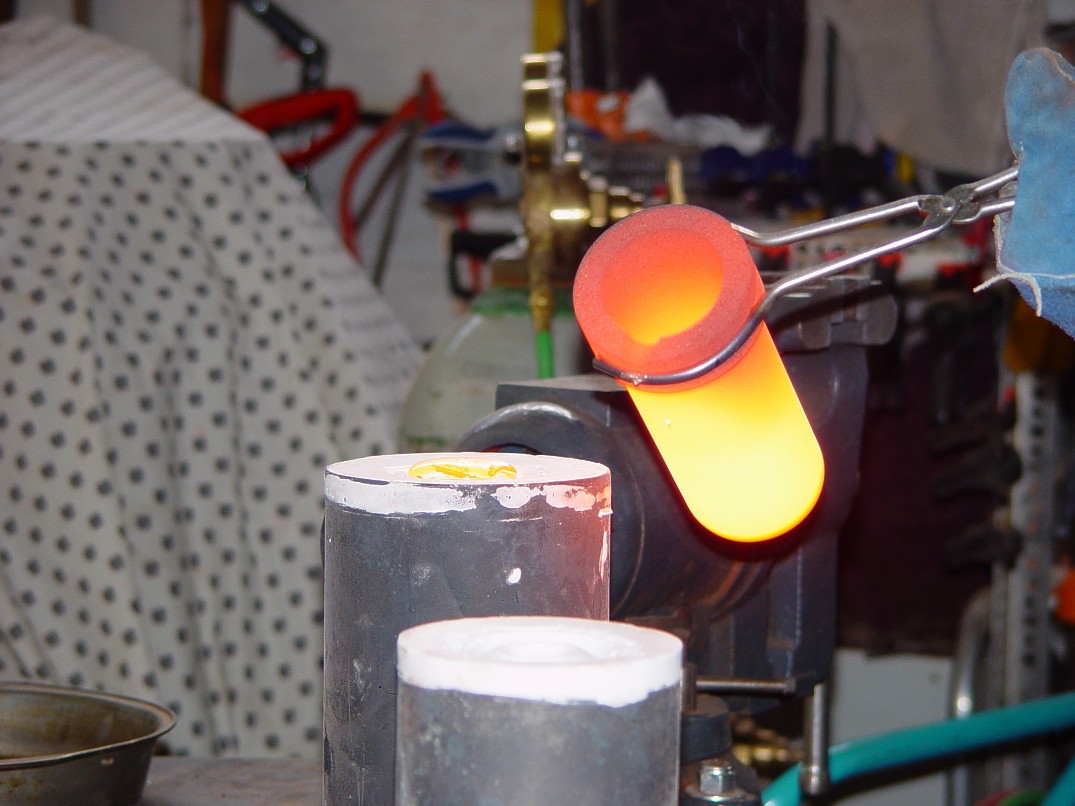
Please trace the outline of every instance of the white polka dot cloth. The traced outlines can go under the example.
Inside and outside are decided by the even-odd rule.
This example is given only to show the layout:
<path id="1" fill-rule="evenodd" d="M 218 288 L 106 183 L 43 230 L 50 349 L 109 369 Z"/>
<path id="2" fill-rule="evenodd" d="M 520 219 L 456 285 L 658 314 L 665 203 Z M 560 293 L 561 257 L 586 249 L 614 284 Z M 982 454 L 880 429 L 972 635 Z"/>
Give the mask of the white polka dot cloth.
<path id="1" fill-rule="evenodd" d="M 321 747 L 322 599 L 320 556 L 323 469 L 330 462 L 393 450 L 397 416 L 419 354 L 396 319 L 340 245 L 339 238 L 282 166 L 266 139 L 182 89 L 143 58 L 78 29 L 35 18 L 0 28 L 0 679 L 34 679 L 140 696 L 173 707 L 181 718 L 167 741 L 175 751 L 201 755 L 318 755 Z M 141 110 L 129 71 L 140 70 L 157 100 L 153 115 L 125 114 L 124 97 Z M 127 91 L 109 98 L 107 126 L 77 111 L 103 108 L 94 97 L 115 87 L 115 75 L 127 75 Z M 81 48 L 96 60 L 95 83 L 72 52 Z M 81 82 L 74 96 L 54 91 Z"/>

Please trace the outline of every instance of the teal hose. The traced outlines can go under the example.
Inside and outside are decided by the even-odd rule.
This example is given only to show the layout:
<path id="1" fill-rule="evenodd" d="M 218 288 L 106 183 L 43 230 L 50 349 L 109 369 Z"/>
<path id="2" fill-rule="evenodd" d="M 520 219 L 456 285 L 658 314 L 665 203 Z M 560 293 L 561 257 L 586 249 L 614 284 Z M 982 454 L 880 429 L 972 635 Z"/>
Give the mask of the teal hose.
<path id="1" fill-rule="evenodd" d="M 535 345 L 537 361 L 537 379 L 548 379 L 554 377 L 555 371 L 552 337 L 550 330 L 540 330 L 535 332 Z"/>
<path id="2" fill-rule="evenodd" d="M 1075 691 L 1031 702 L 974 714 L 966 718 L 943 721 L 851 741 L 832 747 L 829 752 L 830 781 L 835 785 L 865 774 L 945 757 L 1063 730 L 1075 727 Z M 764 806 L 797 806 L 802 802 L 798 781 L 799 765 L 779 777 L 763 793 Z M 1060 778 L 1057 789 L 1069 778 L 1074 779 L 1063 791 L 1066 798 L 1054 800 L 1050 792 L 1048 806 L 1075 805 L 1075 771 L 1069 767 Z"/>
<path id="3" fill-rule="evenodd" d="M 1075 803 L 1075 759 L 1073 759 L 1061 774 L 1041 804 L 1041 806 L 1070 806 Z"/>

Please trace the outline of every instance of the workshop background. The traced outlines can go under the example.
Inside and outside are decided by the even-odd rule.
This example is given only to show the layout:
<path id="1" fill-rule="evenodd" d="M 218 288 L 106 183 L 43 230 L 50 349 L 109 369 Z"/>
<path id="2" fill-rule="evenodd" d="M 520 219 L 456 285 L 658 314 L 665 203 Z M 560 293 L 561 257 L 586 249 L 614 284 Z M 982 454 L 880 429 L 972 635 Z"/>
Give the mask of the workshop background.
<path id="1" fill-rule="evenodd" d="M 1064 2 L 990 2 L 977 5 L 972 15 L 957 2 L 859 3 L 823 0 L 810 3 L 723 3 L 718 13 L 703 3 L 669 14 L 638 3 L 620 3 L 635 25 L 625 33 L 624 89 L 643 78 L 642 63 L 664 71 L 675 83 L 663 90 L 684 105 L 672 111 L 720 112 L 756 126 L 773 113 L 802 153 L 825 134 L 825 18 L 839 24 L 836 73 L 840 76 L 831 114 L 834 139 L 870 153 L 879 138 L 889 147 L 920 159 L 925 168 L 981 176 L 998 169 L 1009 156 L 1001 104 L 1010 55 L 1039 42 L 1047 16 L 1064 19 Z M 531 4 L 470 0 L 458 3 L 410 0 L 387 5 L 321 1 L 278 3 L 325 43 L 328 52 L 327 85 L 354 89 L 363 109 L 387 114 L 415 93 L 422 70 L 431 70 L 454 117 L 477 127 L 511 126 L 520 123 L 519 56 L 534 48 Z M 430 267 L 445 263 L 446 224 L 425 207 L 419 183 L 412 182 L 403 209 L 399 230 L 385 275 L 384 294 L 420 344 L 427 345 L 450 325 L 459 312 L 449 293 L 430 293 Z M 99 0 L 91 5 L 94 30 L 146 53 L 188 87 L 199 87 L 202 33 L 198 2 Z M 224 84 L 229 105 L 236 109 L 299 89 L 299 63 L 254 16 L 233 10 Z M 332 220 L 347 163 L 369 129 L 357 131 L 313 166 L 314 185 Z M 739 101 L 706 90 L 722 69 L 715 59 L 734 44 L 739 30 L 748 30 L 756 39 L 734 69 L 752 72 Z M 786 50 L 778 55 L 781 80 L 778 112 L 763 93 L 764 28 L 768 6 L 779 12 Z M 43 13 L 62 19 L 72 18 L 67 0 L 23 0 L 17 4 L 19 17 Z M 682 36 L 693 30 L 698 41 L 685 52 Z M 722 27 L 724 19 L 742 19 L 738 26 Z M 651 32 L 664 36 L 662 49 Z"/>
<path id="2" fill-rule="evenodd" d="M 522 231 L 516 188 L 460 206 L 430 201 L 426 161 L 414 151 L 397 200 L 390 195 L 365 223 L 357 319 L 378 348 L 356 358 L 332 343 L 332 315 L 307 310 L 327 348 L 308 403 L 280 433 L 262 433 L 265 452 L 277 441 L 304 464 L 286 473 L 277 490 L 304 500 L 305 513 L 267 516 L 260 547 L 278 558 L 267 571 L 253 530 L 232 550 L 250 554 L 249 567 L 235 563 L 200 596 L 181 596 L 129 569 L 133 557 L 147 563 L 135 533 L 122 533 L 124 551 L 110 554 L 91 537 L 78 540 L 66 573 L 112 564 L 84 587 L 82 607 L 28 599 L 26 579 L 48 576 L 50 547 L 4 553 L 5 604 L 1 606 L 0 676 L 17 672 L 56 682 L 121 689 L 165 702 L 192 717 L 169 738 L 177 753 L 317 756 L 321 748 L 317 520 L 321 461 L 452 441 L 454 421 L 436 435 L 416 435 L 415 421 L 440 416 L 406 394 L 432 372 L 422 355 L 439 355 L 442 373 L 473 376 L 482 404 L 467 397 L 456 416 L 474 422 L 492 411 L 491 383 L 534 376 L 532 354 L 511 355 L 505 344 L 529 346 L 526 319 L 509 334 L 489 330 L 493 354 L 468 361 L 449 348 L 481 323 L 450 277 L 462 273 L 475 293 L 490 277 L 473 256 L 461 262 L 450 250 L 454 231 L 490 232 L 505 241 Z M 601 84 L 611 71 L 639 130 L 697 118 L 698 126 L 665 130 L 693 154 L 711 148 L 707 189 L 728 214 L 770 229 L 798 216 L 832 214 L 914 191 L 934 192 L 999 170 L 1012 162 L 1004 122 L 1003 87 L 1013 57 L 1075 19 L 1075 3 L 1001 0 L 968 4 L 954 0 L 721 0 L 666 4 L 619 0 L 618 64 L 589 66 Z M 948 711 L 960 624 L 997 569 L 1013 562 L 1012 545 L 980 537 L 1013 484 L 988 458 L 1012 425 L 991 415 L 999 388 L 998 295 L 962 293 L 990 261 L 991 232 L 980 227 L 903 256 L 898 279 L 902 326 L 894 343 L 874 351 L 859 493 L 841 537 L 839 636 L 833 735 L 838 740 L 941 717 Z M 431 85 L 451 118 L 498 137 L 522 125 L 521 56 L 558 34 L 540 25 L 545 4 L 491 0 L 396 0 L 384 3 L 281 0 L 276 4 L 321 40 L 327 53 L 325 85 L 353 90 L 361 117 L 339 142 L 309 166 L 301 188 L 282 166 L 265 168 L 259 134 L 227 130 L 230 141 L 248 141 L 244 155 L 210 154 L 207 168 L 189 151 L 192 199 L 210 192 L 197 172 L 261 175 L 261 187 L 229 201 L 252 218 L 278 214 L 258 199 L 286 199 L 297 242 L 276 245 L 278 260 L 300 265 L 316 253 L 342 274 L 350 268 L 338 211 L 371 192 L 368 178 L 387 157 L 378 152 L 358 189 L 345 185 L 353 157 L 410 98 L 427 103 Z M 80 15 L 94 33 L 147 57 L 185 88 L 203 89 L 203 4 L 192 0 L 23 0 L 7 4 L 18 25 L 35 24 L 41 14 L 65 23 Z M 232 3 L 220 83 L 227 108 L 240 110 L 299 91 L 301 62 L 260 19 Z M 254 591 L 251 574 L 266 584 L 250 597 L 245 618 L 270 622 L 281 611 L 296 620 L 257 642 L 240 615 L 199 623 L 214 636 L 190 637 L 180 662 L 150 625 L 171 620 L 170 612 L 127 610 L 112 624 L 91 611 L 121 589 L 149 596 L 156 584 L 170 607 L 212 609 L 240 590 Z M 4 171 L 25 174 L 24 198 L 54 178 L 17 167 L 34 149 L 13 136 L 10 121 L 0 151 Z M 934 776 L 856 802 L 932 802 L 944 785 Z M 99 155 L 100 174 L 115 176 L 145 157 L 140 145 Z M 223 653 L 250 652 L 257 661 L 201 672 L 209 643 Z M 143 667 L 120 672 L 106 655 L 149 643 Z M 287 370 L 264 398 L 300 394 L 311 376 Z M 366 379 L 352 398 L 325 377 L 355 370 Z M 227 551 L 209 516 L 186 516 L 206 528 L 202 550 Z M 216 562 L 191 548 L 176 565 L 176 574 Z M 3 481 L 29 501 L 31 484 L 18 466 Z M 11 51 L 0 54 L 0 86 L 18 79 Z M 241 693 L 262 662 L 275 664 L 275 677 L 261 677 L 250 697 Z M 109 302 L 118 333 L 123 306 L 138 310 L 144 301 L 122 298 Z M 238 263 L 245 224 L 237 224 L 226 250 Z M 70 626 L 53 631 L 33 624 L 36 611 Z M 558 349 L 572 357 L 578 340 L 568 324 Z M 0 430 L 0 451 L 10 465 L 21 455 Z M 6 378 L 22 388 L 37 385 L 15 367 Z M 264 291 L 285 307 L 296 288 Z M 208 355 L 226 348 L 208 336 L 197 345 Z M 373 269 L 378 237 L 386 238 L 382 263 Z M 265 347 L 277 358 L 300 343 Z M 688 165 L 688 201 L 700 180 Z M 301 531 L 300 549 L 289 545 L 288 529 Z M 19 248 L 43 262 L 50 258 L 24 243 Z M 9 408 L 11 423 L 34 419 Z M 262 507 L 254 490 L 242 506 Z M 58 173 L 69 156 L 58 145 Z M 734 160 L 720 145 L 742 149 Z M 587 368 L 560 360 L 561 370 Z"/>

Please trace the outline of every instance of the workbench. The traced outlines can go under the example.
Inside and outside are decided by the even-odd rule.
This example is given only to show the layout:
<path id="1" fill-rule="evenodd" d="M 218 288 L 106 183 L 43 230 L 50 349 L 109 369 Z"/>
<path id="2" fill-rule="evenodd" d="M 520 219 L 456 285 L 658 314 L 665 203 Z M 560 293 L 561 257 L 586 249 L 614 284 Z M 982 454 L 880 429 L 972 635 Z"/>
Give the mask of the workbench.
<path id="1" fill-rule="evenodd" d="M 145 790 L 138 806 L 289 806 L 321 806 L 322 768 L 320 761 L 269 758 L 263 759 L 223 759 L 176 757 L 157 757 L 152 760 Z"/>

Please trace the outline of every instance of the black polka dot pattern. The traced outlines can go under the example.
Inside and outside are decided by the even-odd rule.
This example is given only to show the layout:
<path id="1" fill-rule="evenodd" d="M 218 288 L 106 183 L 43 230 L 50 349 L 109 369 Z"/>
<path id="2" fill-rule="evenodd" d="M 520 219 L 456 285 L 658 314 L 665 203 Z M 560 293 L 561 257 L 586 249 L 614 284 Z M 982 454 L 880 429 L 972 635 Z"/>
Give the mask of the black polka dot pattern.
<path id="1" fill-rule="evenodd" d="M 283 169 L 267 142 L 0 144 L 0 580 L 0 678 L 25 678 L 121 692 L 168 704 L 181 715 L 169 742 L 178 751 L 201 755 L 318 755 L 321 742 L 322 604 L 320 558 L 323 468 L 331 461 L 392 450 L 397 416 L 418 356 L 406 333 L 341 248 L 337 235 Z"/>

